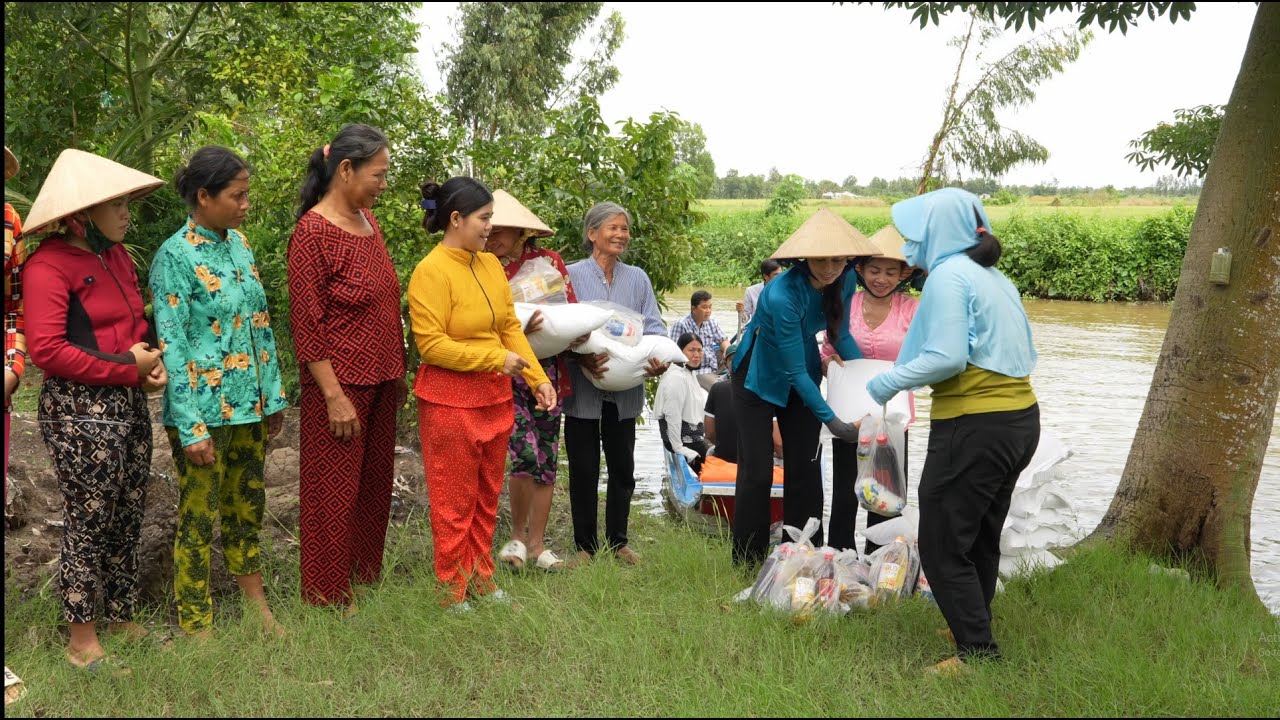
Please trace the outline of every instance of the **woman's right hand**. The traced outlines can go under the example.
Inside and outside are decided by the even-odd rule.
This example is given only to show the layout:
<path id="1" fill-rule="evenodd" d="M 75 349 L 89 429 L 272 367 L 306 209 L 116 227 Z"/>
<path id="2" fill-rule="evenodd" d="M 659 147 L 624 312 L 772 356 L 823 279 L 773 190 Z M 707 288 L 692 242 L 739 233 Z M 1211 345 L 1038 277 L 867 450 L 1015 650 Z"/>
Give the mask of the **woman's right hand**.
<path id="1" fill-rule="evenodd" d="M 584 371 L 594 377 L 598 380 L 603 379 L 609 357 L 607 353 L 602 353 L 598 354 L 578 354 L 576 358 L 579 365 Z"/>
<path id="2" fill-rule="evenodd" d="M 541 310 L 535 310 L 524 328 L 524 332 L 526 335 L 534 333 L 542 329 L 543 317 Z"/>
<path id="3" fill-rule="evenodd" d="M 160 361 L 161 353 L 160 349 L 152 349 L 146 342 L 140 342 L 133 345 L 129 350 L 134 359 L 137 370 L 140 383 L 145 382 L 154 369 L 156 364 Z"/>
<path id="4" fill-rule="evenodd" d="M 336 439 L 347 441 L 360 436 L 362 431 L 355 407 L 343 392 L 340 390 L 335 396 L 327 400 L 327 405 L 330 427 Z"/>
<path id="5" fill-rule="evenodd" d="M 838 365 L 842 367 L 844 366 L 844 360 L 837 354 L 833 354 L 822 359 L 821 364 L 822 375 L 827 377 L 829 365 L 834 361 Z"/>
<path id="6" fill-rule="evenodd" d="M 513 377 L 517 375 L 524 369 L 529 368 L 529 363 L 516 352 L 508 351 L 501 373 Z"/>
<path id="7" fill-rule="evenodd" d="M 212 465 L 215 461 L 214 445 L 212 439 L 210 438 L 184 447 L 184 453 L 188 461 L 198 466 L 207 466 Z"/>
<path id="8" fill-rule="evenodd" d="M 838 418 L 834 418 L 827 422 L 826 426 L 836 438 L 847 442 L 857 444 L 859 437 L 859 428 L 860 422 L 850 423 L 843 421 Z"/>

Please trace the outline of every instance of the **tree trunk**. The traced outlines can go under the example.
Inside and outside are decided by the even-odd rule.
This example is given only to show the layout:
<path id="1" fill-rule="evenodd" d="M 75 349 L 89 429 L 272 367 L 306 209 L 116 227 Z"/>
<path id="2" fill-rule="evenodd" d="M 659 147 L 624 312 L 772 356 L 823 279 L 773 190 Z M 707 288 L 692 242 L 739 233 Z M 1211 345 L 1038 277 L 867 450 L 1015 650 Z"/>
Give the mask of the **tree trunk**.
<path id="1" fill-rule="evenodd" d="M 1280 386 L 1280 4 L 1261 3 L 1207 173 L 1175 297 L 1169 326 L 1125 470 L 1109 509 L 1091 539 L 1114 539 L 1132 548 L 1170 559 L 1201 561 L 1222 588 L 1235 588 L 1256 595 L 1250 573 L 1250 521 L 1252 504 L 1273 423 Z M 1210 257 L 1222 246 L 1233 255 L 1229 286 L 1209 284 Z"/>

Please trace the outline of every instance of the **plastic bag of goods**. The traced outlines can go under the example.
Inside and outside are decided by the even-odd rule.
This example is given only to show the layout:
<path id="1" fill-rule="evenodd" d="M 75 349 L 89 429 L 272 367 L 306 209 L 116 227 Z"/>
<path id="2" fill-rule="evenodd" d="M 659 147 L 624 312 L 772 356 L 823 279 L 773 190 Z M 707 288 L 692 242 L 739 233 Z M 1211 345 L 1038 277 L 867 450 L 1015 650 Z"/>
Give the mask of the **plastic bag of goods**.
<path id="1" fill-rule="evenodd" d="M 517 272 L 509 281 L 514 302 L 520 303 L 551 304 L 562 304 L 567 302 L 564 277 L 547 257 L 539 257 L 525 262 Z"/>
<path id="2" fill-rule="evenodd" d="M 920 568 L 918 553 L 914 547 L 902 538 L 898 538 L 894 542 L 875 551 L 871 556 L 871 569 L 869 575 L 872 592 L 871 605 L 885 605 L 910 595 L 913 590 Z"/>
<path id="3" fill-rule="evenodd" d="M 839 552 L 834 559 L 836 576 L 840 591 L 839 598 L 842 612 L 867 608 L 870 603 L 871 591 L 869 583 L 869 566 L 861 557 L 857 551 L 852 549 Z"/>
<path id="4" fill-rule="evenodd" d="M 795 579 L 810 560 L 814 553 L 811 540 L 821 527 L 821 521 L 816 518 L 810 518 L 802 530 L 788 525 L 784 527 L 785 533 L 791 537 L 791 541 L 782 543 L 763 565 L 753 590 L 753 599 L 760 603 L 787 610 L 791 608 Z"/>
<path id="5" fill-rule="evenodd" d="M 905 425 L 898 417 L 882 414 L 880 418 L 870 415 L 866 416 L 860 425 L 857 453 L 858 476 L 855 486 L 855 493 L 859 503 L 865 510 L 887 517 L 898 516 L 906 506 L 906 496 L 903 463 L 904 451 Z"/>

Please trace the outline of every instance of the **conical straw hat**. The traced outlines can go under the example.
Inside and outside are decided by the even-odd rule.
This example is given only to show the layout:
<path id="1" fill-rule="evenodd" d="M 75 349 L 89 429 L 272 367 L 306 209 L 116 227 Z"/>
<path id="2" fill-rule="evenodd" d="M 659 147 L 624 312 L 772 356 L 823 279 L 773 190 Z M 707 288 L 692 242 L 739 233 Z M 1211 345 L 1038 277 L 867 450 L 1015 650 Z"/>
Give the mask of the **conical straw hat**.
<path id="1" fill-rule="evenodd" d="M 5 180 L 11 178 L 18 173 L 20 166 L 18 160 L 8 147 L 4 146 L 5 164 Z"/>
<path id="2" fill-rule="evenodd" d="M 770 258 L 775 259 L 788 259 L 836 257 L 877 256 L 881 254 L 878 248 L 870 243 L 866 237 L 843 218 L 826 208 L 821 208 L 794 232 Z"/>
<path id="3" fill-rule="evenodd" d="M 554 235 L 554 231 L 544 223 L 532 212 L 507 192 L 501 189 L 494 191 L 494 207 L 491 224 L 496 227 L 512 227 L 532 231 L 534 236 L 541 237 L 549 237 Z"/>
<path id="4" fill-rule="evenodd" d="M 136 199 L 149 194 L 166 183 L 162 180 L 97 155 L 73 149 L 67 149 L 60 154 L 41 187 L 28 215 L 26 225 L 31 233 L 46 231 L 56 222 L 82 210 L 125 196 Z"/>
<path id="5" fill-rule="evenodd" d="M 869 240 L 874 245 L 880 250 L 881 258 L 896 260 L 906 263 L 907 261 L 901 251 L 905 241 L 891 223 L 875 233 Z"/>

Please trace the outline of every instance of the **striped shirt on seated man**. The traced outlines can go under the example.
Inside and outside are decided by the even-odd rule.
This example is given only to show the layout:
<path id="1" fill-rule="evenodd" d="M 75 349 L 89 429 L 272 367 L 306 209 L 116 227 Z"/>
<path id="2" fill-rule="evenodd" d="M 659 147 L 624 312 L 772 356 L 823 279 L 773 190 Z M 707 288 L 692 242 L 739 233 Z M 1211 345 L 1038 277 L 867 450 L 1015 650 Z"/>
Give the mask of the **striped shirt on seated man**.
<path id="1" fill-rule="evenodd" d="M 712 316 L 712 295 L 704 290 L 698 290 L 692 295 L 690 314 L 676 323 L 670 331 L 671 338 L 675 340 L 685 333 L 691 333 L 698 337 L 704 348 L 704 359 L 700 368 L 695 371 L 696 375 L 718 372 L 721 359 L 728 346 L 728 338 Z"/>

